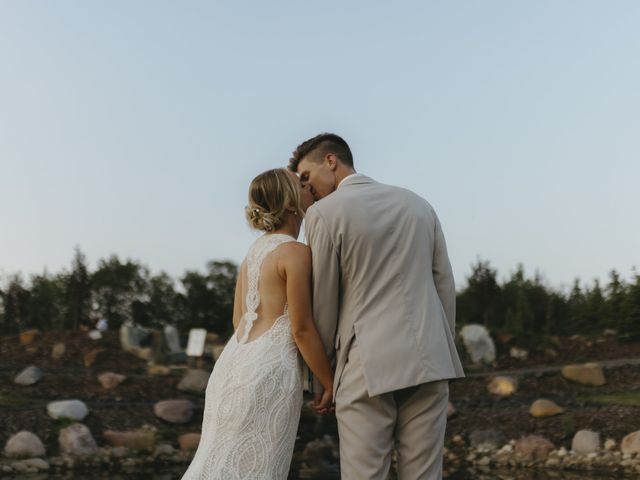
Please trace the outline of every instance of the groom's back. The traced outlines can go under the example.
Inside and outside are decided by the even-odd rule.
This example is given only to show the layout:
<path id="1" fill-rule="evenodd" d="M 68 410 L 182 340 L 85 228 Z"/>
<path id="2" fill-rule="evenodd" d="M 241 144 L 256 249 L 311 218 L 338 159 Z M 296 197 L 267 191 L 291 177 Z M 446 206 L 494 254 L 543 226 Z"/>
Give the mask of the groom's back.
<path id="1" fill-rule="evenodd" d="M 453 343 L 455 314 L 455 288 L 443 238 L 437 216 L 428 202 L 408 190 L 378 183 L 364 176 L 349 179 L 335 192 L 313 207 L 323 219 L 339 258 L 340 280 L 338 334 L 337 346 L 347 345 L 354 334 L 358 340 L 369 393 L 373 395 L 439 379 L 455 377 L 462 373 Z"/>

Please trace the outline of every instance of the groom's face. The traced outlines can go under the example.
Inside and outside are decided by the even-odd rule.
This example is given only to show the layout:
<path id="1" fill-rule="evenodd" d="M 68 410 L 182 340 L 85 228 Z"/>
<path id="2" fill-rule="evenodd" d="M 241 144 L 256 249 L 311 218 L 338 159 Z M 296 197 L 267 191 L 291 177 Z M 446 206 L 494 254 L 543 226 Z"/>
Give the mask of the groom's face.
<path id="1" fill-rule="evenodd" d="M 316 160 L 305 157 L 299 162 L 297 170 L 300 177 L 301 184 L 309 187 L 314 198 L 317 201 L 332 193 L 336 188 L 336 173 L 335 175 L 336 160 L 332 158 L 333 154 L 329 154 L 322 162 L 317 162 Z"/>

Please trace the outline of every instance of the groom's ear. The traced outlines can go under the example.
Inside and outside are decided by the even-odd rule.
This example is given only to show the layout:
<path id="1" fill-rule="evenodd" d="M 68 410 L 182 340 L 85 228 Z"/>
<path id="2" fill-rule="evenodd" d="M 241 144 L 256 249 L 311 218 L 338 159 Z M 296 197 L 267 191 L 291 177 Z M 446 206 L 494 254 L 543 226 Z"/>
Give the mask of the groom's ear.
<path id="1" fill-rule="evenodd" d="M 331 171 L 335 171 L 338 165 L 338 160 L 337 156 L 333 153 L 327 153 L 325 157 L 325 161 L 328 165 Z"/>

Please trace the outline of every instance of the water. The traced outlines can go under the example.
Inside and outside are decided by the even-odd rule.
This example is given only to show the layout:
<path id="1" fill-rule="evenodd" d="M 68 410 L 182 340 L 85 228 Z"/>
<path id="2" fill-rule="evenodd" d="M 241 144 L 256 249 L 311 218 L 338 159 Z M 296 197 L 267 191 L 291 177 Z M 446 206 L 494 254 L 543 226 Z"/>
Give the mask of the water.
<path id="1" fill-rule="evenodd" d="M 1 479 L 14 480 L 179 480 L 186 469 L 185 465 L 178 467 L 165 467 L 160 471 L 154 471 L 146 470 L 120 473 L 114 472 L 71 472 L 63 474 L 25 474 L 3 477 Z M 522 470 L 513 470 L 486 474 L 474 472 L 459 472 L 452 476 L 448 477 L 448 480 L 610 480 L 623 479 L 632 477 L 621 475 L 602 475 L 589 472 L 565 472 L 543 471 L 539 472 Z M 309 480 L 332 480 L 324 477 Z"/>

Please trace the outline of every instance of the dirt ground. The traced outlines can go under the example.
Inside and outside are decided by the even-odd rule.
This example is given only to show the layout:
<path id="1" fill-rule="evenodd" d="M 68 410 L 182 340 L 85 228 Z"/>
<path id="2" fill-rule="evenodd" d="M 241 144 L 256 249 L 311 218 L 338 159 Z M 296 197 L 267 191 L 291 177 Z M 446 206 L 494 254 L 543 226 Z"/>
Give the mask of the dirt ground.
<path id="1" fill-rule="evenodd" d="M 45 407 L 49 401 L 75 398 L 84 401 L 91 412 L 83 422 L 88 426 L 99 444 L 104 444 L 102 432 L 108 429 L 117 430 L 134 429 L 146 424 L 157 427 L 161 440 L 177 445 L 176 438 L 182 433 L 199 431 L 202 418 L 203 395 L 181 393 L 175 388 L 185 370 L 175 370 L 167 376 L 148 376 L 146 362 L 120 349 L 117 332 L 107 332 L 102 339 L 95 341 L 89 339 L 86 332 L 46 332 L 29 347 L 22 346 L 17 336 L 0 337 L 0 447 L 14 433 L 21 430 L 33 431 L 45 442 L 49 454 L 57 454 L 57 432 L 69 423 L 49 419 Z M 572 436 L 579 429 L 590 429 L 600 432 L 603 438 L 614 438 L 618 443 L 625 434 L 640 429 L 640 402 L 613 402 L 602 404 L 594 401 L 594 394 L 630 394 L 640 399 L 640 366 L 623 366 L 605 369 L 607 384 L 601 387 L 584 387 L 568 382 L 553 367 L 569 363 L 627 358 L 640 358 L 640 343 L 620 343 L 612 335 L 595 339 L 575 338 L 550 339 L 544 347 L 530 353 L 527 360 L 509 358 L 507 347 L 499 344 L 497 361 L 492 366 L 474 367 L 467 365 L 468 377 L 451 383 L 450 398 L 457 412 L 448 422 L 446 443 L 455 450 L 452 438 L 458 434 L 466 440 L 472 431 L 490 429 L 502 431 L 506 440 L 518 438 L 524 434 L 534 433 L 546 436 L 557 446 L 570 446 Z M 156 401 L 172 398 L 188 398 L 198 406 L 194 419 L 187 425 L 171 425 L 155 417 L 151 409 Z M 494 371 L 516 371 L 523 368 L 538 369 L 532 373 L 518 374 L 519 387 L 516 394 L 507 398 L 492 397 L 485 388 Z M 327 433 L 336 435 L 335 419 L 319 420 L 307 413 L 303 415 L 296 452 L 300 451 L 309 440 Z M 564 414 L 544 419 L 535 419 L 528 414 L 529 405 L 538 398 L 549 398 L 566 409 Z M 35 385 L 23 387 L 12 383 L 17 372 L 30 365 L 36 365 L 43 370 L 43 379 Z M 95 377 L 106 370 L 127 375 L 128 379 L 114 390 L 104 390 Z M 65 343 L 66 353 L 58 360 L 52 360 L 51 352 L 55 343 Z M 90 367 L 84 365 L 85 355 L 95 349 L 101 349 Z M 210 369 L 212 364 L 204 364 L 204 369 Z"/>

